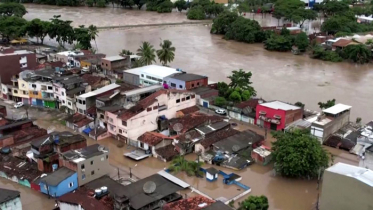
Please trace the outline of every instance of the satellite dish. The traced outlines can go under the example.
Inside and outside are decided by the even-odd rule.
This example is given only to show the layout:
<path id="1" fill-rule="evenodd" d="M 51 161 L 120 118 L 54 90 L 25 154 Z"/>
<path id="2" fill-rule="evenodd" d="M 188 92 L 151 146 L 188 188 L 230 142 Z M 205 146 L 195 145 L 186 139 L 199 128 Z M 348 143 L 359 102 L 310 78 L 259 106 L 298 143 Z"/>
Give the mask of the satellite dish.
<path id="1" fill-rule="evenodd" d="M 177 124 L 173 125 L 173 130 L 177 132 L 178 133 L 183 129 L 183 125 L 180 123 L 175 123 Z"/>
<path id="2" fill-rule="evenodd" d="M 156 185 L 153 181 L 149 181 L 145 183 L 143 187 L 143 191 L 147 194 L 149 194 L 153 193 L 156 189 Z"/>
<path id="3" fill-rule="evenodd" d="M 240 150 L 240 146 L 236 145 L 235 144 L 232 148 L 233 153 L 234 152 L 238 152 Z"/>

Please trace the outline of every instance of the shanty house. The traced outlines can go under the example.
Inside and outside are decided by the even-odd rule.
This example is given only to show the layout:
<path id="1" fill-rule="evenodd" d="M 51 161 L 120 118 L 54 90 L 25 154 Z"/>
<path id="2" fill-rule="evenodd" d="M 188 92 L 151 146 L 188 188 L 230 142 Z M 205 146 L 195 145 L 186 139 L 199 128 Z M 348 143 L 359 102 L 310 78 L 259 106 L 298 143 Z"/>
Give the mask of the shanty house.
<path id="1" fill-rule="evenodd" d="M 78 184 L 77 173 L 74 171 L 65 167 L 62 167 L 50 174 L 41 178 L 40 181 L 40 188 L 42 193 L 49 195 L 53 197 L 59 197 L 74 190 L 78 188 Z"/>

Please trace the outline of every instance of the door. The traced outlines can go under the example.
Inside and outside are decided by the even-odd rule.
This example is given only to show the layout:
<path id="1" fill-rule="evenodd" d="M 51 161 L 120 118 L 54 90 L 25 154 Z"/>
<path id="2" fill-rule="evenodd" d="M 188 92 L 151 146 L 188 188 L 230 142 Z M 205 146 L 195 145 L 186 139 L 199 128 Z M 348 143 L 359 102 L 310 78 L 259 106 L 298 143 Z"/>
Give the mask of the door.
<path id="1" fill-rule="evenodd" d="M 273 130 L 277 130 L 277 124 L 271 123 L 270 125 L 270 129 Z"/>
<path id="2" fill-rule="evenodd" d="M 43 101 L 39 99 L 36 99 L 36 105 L 39 106 L 43 106 Z"/>
<path id="3" fill-rule="evenodd" d="M 203 102 L 203 107 L 209 108 L 208 107 L 208 102 L 204 101 Z"/>
<path id="4" fill-rule="evenodd" d="M 29 99 L 27 98 L 23 98 L 23 103 L 26 105 L 30 104 L 29 103 Z"/>

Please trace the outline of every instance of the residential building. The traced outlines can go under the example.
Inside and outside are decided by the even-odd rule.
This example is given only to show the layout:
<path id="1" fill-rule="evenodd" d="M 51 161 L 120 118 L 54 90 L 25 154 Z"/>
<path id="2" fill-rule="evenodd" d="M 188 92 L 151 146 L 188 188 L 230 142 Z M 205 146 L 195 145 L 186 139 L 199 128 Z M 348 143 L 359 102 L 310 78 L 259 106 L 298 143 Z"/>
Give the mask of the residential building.
<path id="1" fill-rule="evenodd" d="M 256 148 L 251 152 L 251 156 L 253 160 L 257 163 L 261 164 L 262 165 L 266 165 L 271 162 L 272 156 L 271 152 L 269 148 L 263 145 L 261 146 Z"/>
<path id="2" fill-rule="evenodd" d="M 111 118 L 109 115 L 108 124 L 108 130 L 111 134 L 116 136 L 118 135 L 126 139 L 128 144 L 140 147 L 141 145 L 136 139 L 147 131 L 152 131 L 160 129 L 160 122 L 164 119 L 171 119 L 176 117 L 177 111 L 196 105 L 195 95 L 190 92 L 178 90 L 168 90 L 164 89 L 158 91 L 147 97 L 141 100 L 134 106 L 120 113 L 115 117 Z"/>
<path id="3" fill-rule="evenodd" d="M 1 188 L 0 189 L 0 209 L 5 210 L 22 210 L 22 205 L 20 197 L 20 192 L 18 191 Z"/>
<path id="4" fill-rule="evenodd" d="M 146 151 L 146 154 L 153 154 L 155 158 L 156 157 L 157 157 L 156 149 L 172 144 L 173 140 L 173 138 L 168 137 L 160 133 L 152 132 L 146 132 L 138 138 L 139 144 L 139 148 L 140 148 Z"/>
<path id="5" fill-rule="evenodd" d="M 324 142 L 327 138 L 340 129 L 348 123 L 350 119 L 350 112 L 351 106 L 346 105 L 342 104 L 337 104 L 333 106 L 322 111 L 322 114 L 317 117 L 317 120 L 313 121 L 311 125 L 311 135 L 315 136 L 316 137 L 322 142 Z"/>
<path id="6" fill-rule="evenodd" d="M 56 61 L 60 61 L 67 65 L 68 65 L 70 60 L 72 60 L 72 56 L 83 55 L 84 55 L 84 52 L 80 51 L 66 51 L 62 52 L 59 52 L 55 54 L 52 60 L 55 62 Z"/>
<path id="7" fill-rule="evenodd" d="M 101 58 L 101 69 L 103 69 L 105 75 L 114 75 L 114 71 L 117 70 L 121 70 L 127 68 L 125 67 L 130 67 L 131 62 L 128 55 L 125 57 L 117 55 L 119 56 L 108 56 L 110 57 Z"/>
<path id="8" fill-rule="evenodd" d="M 181 73 L 177 73 L 172 75 L 165 78 L 164 81 L 168 86 L 169 88 L 174 89 L 180 89 L 184 90 L 184 89 L 188 90 L 203 86 L 204 87 L 208 85 L 208 78 L 209 77 L 200 75 L 183 72 Z"/>
<path id="9" fill-rule="evenodd" d="M 373 170 L 373 145 L 371 145 L 366 148 L 362 157 L 360 160 L 359 166 L 363 168 L 367 168 L 368 169 Z"/>
<path id="10" fill-rule="evenodd" d="M 36 139 L 31 142 L 31 147 L 32 155 L 29 157 L 36 162 L 38 166 L 38 170 L 44 172 L 51 172 L 58 168 L 59 162 L 59 154 L 73 149 L 78 149 L 86 147 L 87 143 L 85 137 L 81 135 L 71 133 L 66 131 L 64 132 L 54 132 L 44 136 Z"/>
<path id="11" fill-rule="evenodd" d="M 2 96 L 4 99 L 8 99 L 11 95 L 11 91 L 12 90 L 8 91 L 8 87 L 5 85 L 13 85 L 12 82 L 12 78 L 14 75 L 18 75 L 21 71 L 28 69 L 33 69 L 37 66 L 36 57 L 35 53 L 29 51 L 23 50 L 19 50 L 15 51 L 14 49 L 8 49 L 6 50 L 0 51 L 0 69 L 2 70 L 0 79 L 2 86 Z"/>
<path id="12" fill-rule="evenodd" d="M 370 196 L 373 194 L 373 172 L 372 170 L 359 167 L 339 162 L 324 170 L 322 188 L 319 206 L 320 210 L 352 210 L 350 209 L 369 210 L 373 205 L 373 201 Z"/>
<path id="13" fill-rule="evenodd" d="M 89 67 L 87 66 L 82 66 L 86 63 L 82 63 L 82 61 L 87 60 L 91 60 L 91 62 L 97 61 L 94 64 L 96 68 L 98 63 L 99 64 L 101 60 L 101 59 L 106 57 L 106 55 L 101 53 L 96 53 L 98 54 L 91 54 L 77 55 L 73 55 L 69 56 L 68 61 L 69 66 L 74 67 Z"/>
<path id="14" fill-rule="evenodd" d="M 57 199 L 57 203 L 59 210 L 113 210 L 113 207 L 109 205 L 111 204 L 105 201 L 111 200 L 108 195 L 100 196 L 97 197 L 94 192 L 95 191 L 88 191 L 83 188 L 81 188 L 66 194 L 62 196 Z"/>
<path id="15" fill-rule="evenodd" d="M 86 83 L 90 86 L 92 90 L 96 90 L 103 87 L 108 85 L 111 84 L 111 80 L 109 78 L 95 75 L 89 74 L 85 74 L 81 76 L 81 77 L 85 83 Z"/>
<path id="16" fill-rule="evenodd" d="M 60 159 L 60 166 L 64 166 L 76 172 L 78 176 L 78 181 L 79 187 L 87 183 L 103 176 L 109 173 L 110 171 L 108 158 L 109 156 L 109 151 L 105 147 L 98 144 L 94 144 L 87 147 L 76 150 L 70 150 L 61 154 Z"/>
<path id="17" fill-rule="evenodd" d="M 40 188 L 41 192 L 48 195 L 52 197 L 59 197 L 65 194 L 73 191 L 78 188 L 78 184 L 77 173 L 74 171 L 70 169 L 65 167 L 61 167 L 52 173 L 45 176 L 40 179 Z"/>
<path id="18" fill-rule="evenodd" d="M 174 74 L 179 73 L 180 73 L 180 71 L 176 69 L 168 67 L 155 65 L 149 65 L 145 66 L 126 70 L 123 73 L 123 78 L 125 82 L 135 85 L 139 86 L 140 85 L 147 86 L 157 84 L 163 84 L 166 78 Z"/>
<path id="19" fill-rule="evenodd" d="M 95 107 L 96 103 L 96 98 L 110 91 L 112 91 L 120 88 L 120 85 L 116 84 L 111 84 L 109 85 L 108 85 L 99 89 L 80 95 L 76 97 L 77 102 L 76 103 L 77 111 L 81 114 L 85 114 L 83 115 L 90 114 L 88 111 L 91 107 L 92 109 L 93 107 L 94 111 L 92 114 L 93 115 L 97 114 L 96 113 Z"/>
<path id="20" fill-rule="evenodd" d="M 24 70 L 17 75 L 14 75 L 13 79 L 17 79 L 17 83 L 14 82 L 14 86 L 19 88 L 13 90 L 13 94 L 17 96 L 15 92 L 14 91 L 18 91 L 18 95 L 19 99 L 16 99 L 16 101 L 18 100 L 23 102 L 26 105 L 30 105 L 32 102 L 29 94 L 29 87 L 28 83 L 25 79 L 29 78 L 32 74 L 33 76 L 33 71 L 28 70 Z"/>
<path id="21" fill-rule="evenodd" d="M 214 103 L 215 98 L 219 96 L 219 91 L 210 87 L 200 87 L 190 90 L 192 91 L 196 94 L 197 102 L 199 105 L 204 107 L 207 108 L 212 104 Z"/>
<path id="22" fill-rule="evenodd" d="M 230 106 L 227 107 L 228 113 L 229 116 L 237 120 L 238 120 L 252 124 L 255 124 L 256 112 L 256 106 L 259 104 L 265 102 L 261 99 L 255 99 L 253 98 L 246 101 Z"/>
<path id="23" fill-rule="evenodd" d="M 214 203 L 215 201 L 200 195 L 198 195 L 198 196 L 186 198 L 181 200 L 170 203 L 167 204 L 163 206 L 163 210 L 201 210 L 210 205 Z"/>
<path id="24" fill-rule="evenodd" d="M 261 103 L 256 106 L 256 124 L 267 129 L 276 130 L 283 130 L 286 126 L 295 121 L 303 118 L 303 111 L 300 107 L 279 101 L 270 101 L 272 102 Z"/>
<path id="25" fill-rule="evenodd" d="M 74 113 L 76 114 L 71 115 L 65 119 L 66 125 L 68 128 L 72 129 L 77 132 L 84 132 L 87 134 L 89 133 L 94 126 L 94 121 L 86 116 L 78 113 Z"/>

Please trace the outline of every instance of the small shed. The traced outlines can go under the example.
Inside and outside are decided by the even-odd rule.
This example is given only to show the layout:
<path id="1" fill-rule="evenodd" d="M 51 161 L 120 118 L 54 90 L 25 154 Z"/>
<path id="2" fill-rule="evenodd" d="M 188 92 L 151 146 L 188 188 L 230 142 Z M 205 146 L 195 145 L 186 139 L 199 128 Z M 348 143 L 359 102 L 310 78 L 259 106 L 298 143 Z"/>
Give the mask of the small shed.
<path id="1" fill-rule="evenodd" d="M 213 167 L 211 167 L 205 170 L 206 174 L 206 180 L 211 182 L 217 180 L 219 171 Z"/>
<path id="2" fill-rule="evenodd" d="M 264 146 L 261 146 L 256 148 L 252 151 L 251 155 L 254 161 L 260 164 L 265 165 L 266 165 L 271 161 L 272 157 L 271 153 L 269 149 L 270 148 L 268 148 Z"/>

